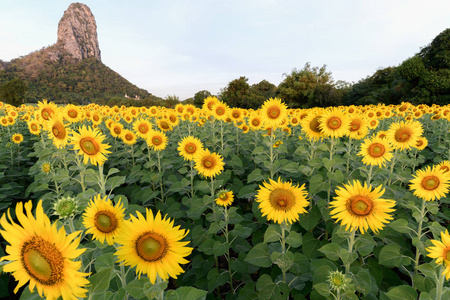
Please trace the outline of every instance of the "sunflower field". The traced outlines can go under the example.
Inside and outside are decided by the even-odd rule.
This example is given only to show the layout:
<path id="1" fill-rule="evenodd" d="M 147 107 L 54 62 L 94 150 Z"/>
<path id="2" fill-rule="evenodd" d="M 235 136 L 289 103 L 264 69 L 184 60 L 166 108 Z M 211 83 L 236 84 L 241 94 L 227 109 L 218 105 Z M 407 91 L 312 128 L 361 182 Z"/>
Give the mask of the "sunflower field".
<path id="1" fill-rule="evenodd" d="M 450 235 L 447 230 L 450 219 L 448 194 L 450 181 L 450 106 L 400 104 L 298 109 L 290 109 L 277 98 L 269 99 L 257 110 L 231 108 L 214 97 L 207 97 L 202 108 L 180 104 L 172 109 L 161 107 L 111 107 L 92 104 L 85 106 L 59 106 L 45 100 L 35 105 L 13 107 L 0 102 L 0 298 L 19 299 L 306 299 L 450 299 Z"/>

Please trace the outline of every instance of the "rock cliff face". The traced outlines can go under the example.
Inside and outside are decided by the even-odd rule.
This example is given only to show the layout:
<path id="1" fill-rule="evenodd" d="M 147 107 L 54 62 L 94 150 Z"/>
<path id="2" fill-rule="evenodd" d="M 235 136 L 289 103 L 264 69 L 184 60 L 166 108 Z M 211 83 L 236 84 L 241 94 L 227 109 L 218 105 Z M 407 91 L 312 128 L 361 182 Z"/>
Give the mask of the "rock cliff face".
<path id="1" fill-rule="evenodd" d="M 58 25 L 57 41 L 57 45 L 62 47 L 66 52 L 71 54 L 76 59 L 81 60 L 90 57 L 94 57 L 101 61 L 101 57 L 97 34 L 97 28 L 94 16 L 88 6 L 80 3 L 72 3 L 65 12 Z"/>

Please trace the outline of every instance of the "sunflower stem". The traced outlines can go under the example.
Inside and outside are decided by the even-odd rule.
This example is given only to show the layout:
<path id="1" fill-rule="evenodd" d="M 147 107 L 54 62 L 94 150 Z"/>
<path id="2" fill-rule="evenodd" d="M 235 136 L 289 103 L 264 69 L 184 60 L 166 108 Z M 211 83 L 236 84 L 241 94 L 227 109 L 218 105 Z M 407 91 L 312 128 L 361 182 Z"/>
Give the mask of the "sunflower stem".
<path id="1" fill-rule="evenodd" d="M 285 231 L 284 224 L 282 224 L 280 225 L 281 231 L 281 240 L 282 254 L 284 255 L 286 252 L 286 244 Z M 282 272 L 282 275 L 283 283 L 286 283 L 286 272 L 285 268 L 281 268 Z"/>
<path id="2" fill-rule="evenodd" d="M 120 278 L 122 285 L 123 288 L 125 288 L 127 284 L 126 279 L 125 267 L 124 264 L 120 264 Z M 124 300 L 127 300 L 128 298 L 128 294 L 126 291 L 124 298 Z"/>
<path id="3" fill-rule="evenodd" d="M 398 149 L 395 149 L 392 161 L 391 160 L 391 165 L 389 175 L 387 182 L 387 185 L 390 185 L 391 183 L 393 171 L 395 164 L 396 156 L 397 158 Z"/>
<path id="4" fill-rule="evenodd" d="M 273 181 L 274 173 L 275 173 L 273 169 L 274 157 L 273 149 L 274 141 L 274 130 L 272 126 L 270 129 L 271 134 L 270 135 L 270 171 L 270 179 L 272 179 Z"/>
<path id="5" fill-rule="evenodd" d="M 420 212 L 418 228 L 417 233 L 418 238 L 418 242 L 419 244 L 422 236 L 423 219 L 424 220 L 426 212 L 426 202 L 423 198 L 422 200 L 422 204 Z M 415 262 L 414 266 L 415 274 L 417 274 L 417 269 L 419 265 L 419 261 L 420 257 L 421 254 L 418 246 L 416 246 L 416 254 L 414 262 Z"/>
<path id="6" fill-rule="evenodd" d="M 220 152 L 223 156 L 224 144 L 224 132 L 223 125 L 224 121 L 220 121 L 220 127 L 221 143 L 221 152 Z"/>
<path id="7" fill-rule="evenodd" d="M 225 233 L 224 233 L 226 240 L 226 242 L 229 246 L 229 233 L 228 228 L 229 216 L 228 212 L 227 205 L 225 205 L 224 210 L 225 228 Z M 234 292 L 233 282 L 231 266 L 230 261 L 230 254 L 229 247 L 226 254 L 226 256 L 228 265 L 228 269 L 230 280 L 230 288 L 234 294 Z"/>
<path id="8" fill-rule="evenodd" d="M 190 160 L 190 172 L 191 188 L 191 200 L 193 199 L 194 195 L 194 161 L 192 160 Z"/>
<path id="9" fill-rule="evenodd" d="M 211 191 L 212 207 L 213 213 L 215 217 L 215 207 L 216 209 L 214 198 L 215 198 L 214 195 L 215 197 L 214 188 L 214 178 L 215 177 L 211 176 L 211 185 L 210 189 Z"/>
<path id="10" fill-rule="evenodd" d="M 106 196 L 106 192 L 105 179 L 103 172 L 103 164 L 98 163 L 100 164 L 98 165 L 99 175 L 99 179 L 98 183 L 100 188 L 100 193 L 102 197 Z"/>
<path id="11" fill-rule="evenodd" d="M 369 170 L 367 180 L 367 185 L 371 185 L 370 184 L 372 177 L 373 166 L 371 163 Z"/>
<path id="12" fill-rule="evenodd" d="M 348 241 L 348 250 L 349 254 L 353 252 L 354 240 L 355 242 L 356 229 L 353 229 L 351 233 L 350 234 Z M 349 274 L 350 266 L 350 262 L 347 262 L 345 265 L 345 274 L 347 275 Z"/>
<path id="13" fill-rule="evenodd" d="M 347 155 L 348 153 L 347 162 L 346 171 L 347 175 L 349 175 L 350 163 L 350 159 L 351 155 L 350 157 L 352 147 L 351 146 L 352 138 L 349 138 L 348 144 Z"/>
<path id="14" fill-rule="evenodd" d="M 160 151 L 157 151 L 158 165 L 158 170 L 160 177 L 159 182 L 161 194 L 161 200 L 164 204 L 165 203 L 164 198 L 164 194 L 162 178 L 162 169 L 161 162 Z"/>
<path id="15" fill-rule="evenodd" d="M 440 272 L 439 278 L 437 283 L 436 281 L 436 300 L 441 300 L 442 298 L 444 282 L 445 282 L 445 277 L 443 268 L 445 267 L 441 266 L 439 269 L 439 274 Z"/>

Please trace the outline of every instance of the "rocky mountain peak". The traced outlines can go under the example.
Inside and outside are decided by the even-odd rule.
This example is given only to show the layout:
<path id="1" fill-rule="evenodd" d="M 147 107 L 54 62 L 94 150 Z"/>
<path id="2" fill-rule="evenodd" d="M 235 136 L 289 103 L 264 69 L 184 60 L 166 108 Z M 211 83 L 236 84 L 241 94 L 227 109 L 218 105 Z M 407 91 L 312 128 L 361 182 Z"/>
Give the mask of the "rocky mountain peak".
<path id="1" fill-rule="evenodd" d="M 58 25 L 57 41 L 57 45 L 62 47 L 76 59 L 81 60 L 90 57 L 94 57 L 101 61 L 101 57 L 97 34 L 97 28 L 95 19 L 89 7 L 80 3 L 72 3 L 65 12 Z"/>

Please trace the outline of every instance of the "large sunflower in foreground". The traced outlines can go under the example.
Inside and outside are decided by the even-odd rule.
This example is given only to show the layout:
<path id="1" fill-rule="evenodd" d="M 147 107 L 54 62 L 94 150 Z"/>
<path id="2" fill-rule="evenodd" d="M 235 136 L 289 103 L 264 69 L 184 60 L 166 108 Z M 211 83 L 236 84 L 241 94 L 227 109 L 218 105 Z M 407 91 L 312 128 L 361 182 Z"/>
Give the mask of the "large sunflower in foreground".
<path id="1" fill-rule="evenodd" d="M 258 191 L 255 200 L 260 203 L 258 208 L 262 211 L 262 216 L 267 216 L 267 219 L 280 224 L 284 222 L 289 224 L 299 220 L 299 214 L 306 213 L 305 207 L 309 206 L 309 202 L 307 199 L 307 194 L 304 184 L 300 188 L 298 185 L 294 185 L 290 182 L 283 182 L 280 178 L 276 181 L 269 179 L 269 182 L 263 182 Z"/>
<path id="2" fill-rule="evenodd" d="M 179 265 L 188 263 L 185 257 L 191 254 L 193 248 L 187 246 L 188 242 L 180 241 L 187 235 L 188 231 L 182 229 L 178 226 L 174 227 L 174 221 L 164 217 L 163 219 L 159 210 L 154 217 L 152 210 L 146 208 L 146 218 L 140 212 L 136 212 L 137 217 L 131 215 L 129 220 L 123 222 L 123 228 L 114 239 L 120 245 L 115 254 L 120 262 L 124 265 L 135 267 L 138 275 L 145 274 L 149 277 L 151 284 L 155 283 L 157 276 L 166 281 L 170 277 L 175 278 L 184 271 Z"/>
<path id="3" fill-rule="evenodd" d="M 406 121 L 408 122 L 401 121 L 403 122 L 392 123 L 387 131 L 386 136 L 387 139 L 391 144 L 394 149 L 398 149 L 402 150 L 409 149 L 416 146 L 418 138 L 422 136 L 423 130 L 422 124 L 418 121 Z"/>
<path id="4" fill-rule="evenodd" d="M 8 221 L 4 213 L 0 221 L 2 229 L 0 233 L 9 244 L 6 248 L 7 255 L 3 256 L 0 261 L 9 261 L 9 263 L 3 266 L 3 272 L 10 272 L 19 283 L 14 290 L 15 294 L 20 288 L 28 282 L 31 293 L 36 287 L 40 296 L 47 299 L 56 300 L 60 295 L 64 299 L 74 299 L 86 296 L 87 290 L 83 287 L 90 283 L 84 276 L 89 275 L 78 271 L 81 267 L 81 260 L 72 261 L 83 253 L 86 249 L 77 249 L 80 240 L 78 231 L 67 236 L 64 227 L 58 230 L 55 224 L 51 224 L 49 218 L 44 214 L 41 200 L 36 206 L 36 219 L 32 213 L 32 201 L 28 201 L 25 205 L 18 203 L 15 212 L 20 224 L 14 222 L 8 210 Z"/>
<path id="5" fill-rule="evenodd" d="M 179 153 L 184 159 L 185 160 L 193 160 L 195 154 L 199 151 L 203 149 L 203 145 L 201 141 L 197 138 L 192 136 L 187 136 L 182 139 L 178 144 L 178 148 L 177 149 Z"/>
<path id="6" fill-rule="evenodd" d="M 260 115 L 266 127 L 276 127 L 282 123 L 287 116 L 287 105 L 280 100 L 282 99 L 275 98 L 271 98 L 266 100 L 262 106 L 260 110 Z"/>
<path id="7" fill-rule="evenodd" d="M 83 155 L 84 160 L 83 161 L 86 165 L 89 161 L 94 165 L 103 165 L 106 160 L 107 159 L 105 155 L 112 152 L 107 150 L 110 146 L 110 145 L 102 143 L 106 137 L 97 129 L 92 129 L 88 128 L 83 125 L 79 130 L 79 133 L 73 131 L 73 136 L 70 143 L 74 145 L 74 150 L 78 150 L 78 155 Z"/>
<path id="8" fill-rule="evenodd" d="M 99 194 L 90 201 L 83 215 L 83 224 L 87 229 L 86 233 L 90 233 L 93 234 L 93 239 L 96 239 L 103 244 L 105 240 L 110 246 L 114 243 L 113 239 L 121 227 L 124 216 L 124 209 L 119 201 L 114 207 L 110 199 L 105 196 L 103 199 Z"/>
<path id="9" fill-rule="evenodd" d="M 199 151 L 194 155 L 195 168 L 202 176 L 207 178 L 214 177 L 222 172 L 224 168 L 224 164 L 223 159 L 221 155 L 216 153 L 212 153 L 207 149 L 203 149 Z"/>
<path id="10" fill-rule="evenodd" d="M 360 147 L 360 151 L 358 155 L 363 157 L 362 162 L 366 165 L 376 165 L 382 168 L 386 162 L 390 161 L 393 157 L 392 149 L 389 143 L 384 139 L 377 137 L 375 137 L 371 139 L 365 139 L 363 143 L 362 143 Z"/>
<path id="11" fill-rule="evenodd" d="M 393 219 L 392 212 L 394 212 L 395 200 L 380 199 L 384 192 L 381 185 L 374 189 L 366 184 L 362 185 L 358 180 L 352 182 L 336 189 L 337 196 L 330 203 L 330 214 L 332 218 L 337 219 L 336 222 L 340 221 L 342 226 L 345 226 L 345 230 L 359 230 L 364 234 L 369 228 L 376 233 L 384 227 L 386 223 Z"/>
<path id="12" fill-rule="evenodd" d="M 319 120 L 320 124 L 319 127 L 325 137 L 338 138 L 342 137 L 350 133 L 350 120 L 346 114 L 342 110 L 338 108 L 333 108 L 325 110 L 323 114 Z"/>
<path id="13" fill-rule="evenodd" d="M 414 191 L 413 194 L 418 197 L 427 201 L 439 199 L 445 196 L 449 189 L 449 179 L 448 173 L 438 167 L 432 167 L 428 166 L 424 168 L 426 169 L 418 170 L 413 177 L 414 177 L 410 182 L 410 189 Z"/>
<path id="14" fill-rule="evenodd" d="M 445 276 L 448 281 L 450 278 L 450 234 L 446 228 L 445 232 L 441 232 L 441 241 L 436 240 L 432 239 L 433 246 L 426 248 L 428 252 L 427 256 L 431 258 L 436 259 L 436 264 L 444 266 L 444 271 L 442 272 Z"/>

